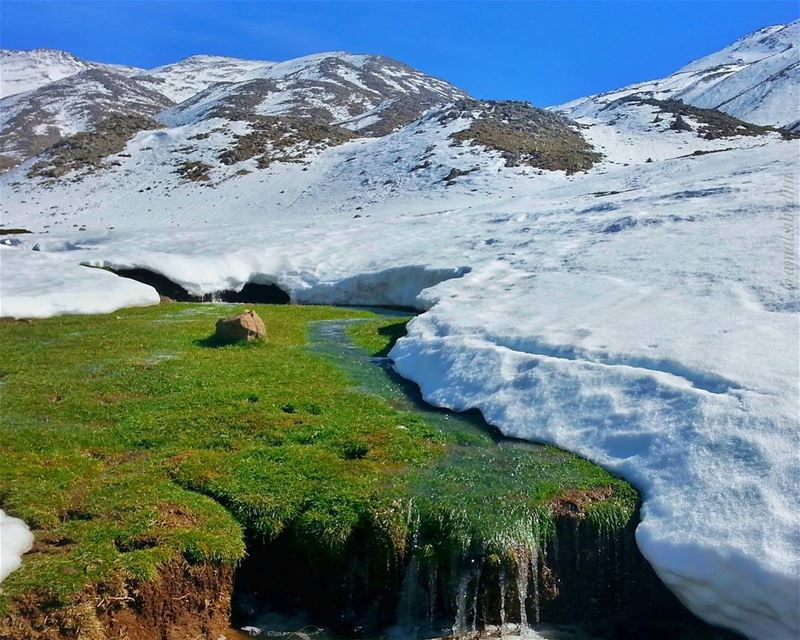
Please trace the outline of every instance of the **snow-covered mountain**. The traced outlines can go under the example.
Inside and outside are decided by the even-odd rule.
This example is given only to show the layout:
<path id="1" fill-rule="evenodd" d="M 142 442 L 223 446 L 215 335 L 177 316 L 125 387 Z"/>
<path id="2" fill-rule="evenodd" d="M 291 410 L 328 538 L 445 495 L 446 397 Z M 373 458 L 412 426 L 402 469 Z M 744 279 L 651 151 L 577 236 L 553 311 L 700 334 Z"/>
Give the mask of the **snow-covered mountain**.
<path id="1" fill-rule="evenodd" d="M 240 81 L 248 72 L 273 63 L 262 61 L 254 61 L 220 56 L 194 55 L 175 63 L 140 72 L 139 78 L 151 82 L 154 89 L 166 96 L 175 103 L 181 102 L 219 82 L 231 83 Z"/>
<path id="2" fill-rule="evenodd" d="M 462 90 L 383 56 L 325 53 L 279 63 L 210 56 L 196 56 L 148 71 L 86 63 L 67 53 L 45 50 L 4 53 L 2 73 L 10 82 L 35 88 L 0 100 L 0 169 L 8 168 L 34 155 L 69 135 L 95 129 L 103 117 L 115 114 L 157 116 L 165 125 L 178 126 L 218 117 L 229 120 L 280 116 L 308 118 L 320 125 L 338 125 L 365 135 L 383 135 L 418 118 L 426 110 L 467 96 Z"/>
<path id="3" fill-rule="evenodd" d="M 285 115 L 311 117 L 328 124 L 338 124 L 366 135 L 382 135 L 414 120 L 429 108 L 467 97 L 466 93 L 446 82 L 433 78 L 389 58 L 372 55 L 355 55 L 339 52 L 308 56 L 280 63 L 266 64 L 251 70 L 234 82 L 215 85 L 167 111 L 159 118 L 167 124 L 178 125 L 233 111 L 268 116 Z"/>
<path id="4" fill-rule="evenodd" d="M 0 100 L 0 169 L 10 168 L 72 134 L 94 130 L 105 115 L 118 114 L 153 116 L 167 128 L 196 124 L 216 118 L 232 122 L 264 117 L 311 119 L 318 125 L 340 127 L 364 136 L 383 136 L 418 119 L 426 110 L 469 97 L 461 89 L 382 56 L 330 52 L 282 62 L 259 61 L 199 55 L 147 71 L 84 61 L 66 52 L 42 49 L 27 51 L 1 51 L 0 62 L 5 99 Z M 560 108 L 565 115 L 596 128 L 590 136 L 601 151 L 609 144 L 627 146 L 635 159 L 653 158 L 651 134 L 668 125 L 679 115 L 696 119 L 697 114 L 680 113 L 679 101 L 705 108 L 716 108 L 747 121 L 791 127 L 795 125 L 800 62 L 796 44 L 800 22 L 784 26 L 766 28 L 688 66 L 669 77 L 569 103 Z M 619 139 L 618 132 L 627 128 L 627 141 Z M 663 151 L 665 136 L 654 136 Z M 708 123 L 699 126 L 708 135 Z"/>
<path id="5" fill-rule="evenodd" d="M 609 116 L 606 109 L 620 99 L 633 97 L 675 101 L 679 100 L 693 106 L 719 110 L 743 120 L 758 124 L 791 128 L 798 126 L 800 98 L 800 20 L 790 24 L 767 27 L 742 38 L 728 47 L 693 62 L 666 78 L 634 84 L 624 88 L 569 102 L 557 108 L 573 118 Z"/>
<path id="6" fill-rule="evenodd" d="M 11 166 L 42 151 L 67 136 L 95 128 L 106 118 L 119 114 L 143 116 L 156 115 L 172 104 L 169 99 L 135 78 L 98 68 L 86 70 L 46 84 L 36 89 L 0 100 L 0 168 Z"/>
<path id="7" fill-rule="evenodd" d="M 485 194 L 523 176 L 546 181 L 548 171 L 573 173 L 597 166 L 610 168 L 738 148 L 758 146 L 782 139 L 781 133 L 742 122 L 718 112 L 697 109 L 683 115 L 659 105 L 621 102 L 615 125 L 594 121 L 579 125 L 555 113 L 512 102 L 484 102 L 466 99 L 432 110 L 410 124 L 386 135 L 366 138 L 344 127 L 326 124 L 327 119 L 299 115 L 263 116 L 241 108 L 220 109 L 181 125 L 159 128 L 153 121 L 122 127 L 128 138 L 117 136 L 112 147 L 106 131 L 82 135 L 78 144 L 62 144 L 0 176 L 0 184 L 7 186 L 2 212 L 5 223 L 46 231 L 86 225 L 88 229 L 106 226 L 137 226 L 146 219 L 156 225 L 171 220 L 186 224 L 207 222 L 207 208 L 214 202 L 216 221 L 251 219 L 255 223 L 266 207 L 288 211 L 352 209 L 372 205 L 387 207 L 414 198 L 450 200 L 463 184 Z M 226 203 L 237 200 L 235 217 Z M 679 116 L 684 127 L 674 128 Z"/>
<path id="8" fill-rule="evenodd" d="M 392 353 L 399 371 L 419 384 L 427 401 L 461 410 L 477 408 L 505 434 L 563 446 L 604 465 L 635 483 L 644 497 L 638 545 L 664 581 L 693 611 L 710 621 L 765 640 L 800 636 L 797 412 L 800 292 L 796 240 L 800 235 L 797 192 L 798 140 L 785 132 L 738 119 L 725 111 L 786 124 L 800 120 L 794 96 L 797 24 L 765 29 L 666 78 L 566 104 L 563 115 L 521 103 L 471 100 L 455 88 L 376 55 L 322 54 L 284 63 L 248 63 L 220 83 L 204 72 L 202 58 L 192 59 L 185 86 L 196 93 L 176 105 L 159 93 L 166 104 L 157 114 L 123 115 L 62 141 L 1 175 L 2 225 L 32 230 L 0 242 L 0 315 L 27 316 L 97 312 L 159 301 L 153 288 L 84 265 L 152 270 L 195 294 L 242 288 L 248 282 L 279 285 L 297 302 L 415 306 L 423 311 Z M 173 92 L 183 87 L 180 69 L 131 77 L 130 92 L 156 92 L 159 83 Z M 698 106 L 704 98 L 723 111 Z"/>
<path id="9" fill-rule="evenodd" d="M 121 65 L 106 64 L 86 61 L 64 51 L 40 48 L 20 51 L 0 49 L 0 97 L 4 98 L 16 94 L 36 89 L 47 84 L 90 69 L 99 69 L 128 76 L 143 73 L 143 69 Z"/>

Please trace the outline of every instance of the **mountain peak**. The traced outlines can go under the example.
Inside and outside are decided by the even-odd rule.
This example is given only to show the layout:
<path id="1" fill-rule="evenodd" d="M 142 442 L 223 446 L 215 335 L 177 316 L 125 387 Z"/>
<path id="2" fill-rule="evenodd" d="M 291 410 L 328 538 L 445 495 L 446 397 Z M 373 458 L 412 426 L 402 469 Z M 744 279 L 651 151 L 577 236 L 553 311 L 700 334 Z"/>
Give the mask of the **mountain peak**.
<path id="1" fill-rule="evenodd" d="M 126 76 L 138 73 L 143 70 L 134 67 L 86 61 L 69 52 L 50 48 L 38 48 L 26 50 L 18 50 L 0 49 L 0 97 L 4 98 L 29 91 L 89 69 L 102 69 Z"/>
<path id="2" fill-rule="evenodd" d="M 770 26 L 743 37 L 725 48 L 694 61 L 665 78 L 637 83 L 624 88 L 573 101 L 557 108 L 574 117 L 596 116 L 610 103 L 623 97 L 638 96 L 645 99 L 678 100 L 696 107 L 718 110 L 745 121 L 761 125 L 784 127 L 790 129 L 798 120 L 797 106 L 800 101 L 800 48 L 796 45 L 800 38 L 800 20 L 789 24 Z"/>
<path id="3" fill-rule="evenodd" d="M 239 68 L 241 75 L 227 73 L 220 83 L 207 85 L 204 89 L 165 112 L 160 118 L 167 125 L 187 124 L 204 118 L 233 112 L 258 116 L 299 116 L 312 117 L 326 124 L 335 124 L 368 135 L 382 135 L 414 120 L 427 109 L 467 97 L 466 93 L 449 83 L 436 79 L 399 62 L 383 56 L 334 52 L 326 52 L 275 63 L 260 63 L 249 68 Z M 208 83 L 211 77 L 197 73 L 196 80 Z"/>

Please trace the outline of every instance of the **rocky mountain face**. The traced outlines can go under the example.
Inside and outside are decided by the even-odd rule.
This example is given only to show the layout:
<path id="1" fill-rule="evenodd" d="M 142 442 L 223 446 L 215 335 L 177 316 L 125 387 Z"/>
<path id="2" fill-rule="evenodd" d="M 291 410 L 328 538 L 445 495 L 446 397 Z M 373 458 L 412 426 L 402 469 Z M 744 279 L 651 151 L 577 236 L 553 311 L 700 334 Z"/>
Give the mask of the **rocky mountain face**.
<path id="1" fill-rule="evenodd" d="M 35 155 L 68 136 L 94 129 L 105 119 L 113 115 L 146 116 L 156 115 L 172 104 L 171 100 L 136 78 L 100 68 L 91 68 L 34 89 L 0 100 L 0 167 L 6 168 Z"/>
<path id="2" fill-rule="evenodd" d="M 608 121 L 613 120 L 615 107 L 619 105 L 619 100 L 635 97 L 640 100 L 680 101 L 692 106 L 717 110 L 751 123 L 794 129 L 798 128 L 798 106 L 800 99 L 800 20 L 790 24 L 767 27 L 742 38 L 726 48 L 691 63 L 666 78 L 634 84 L 621 89 L 576 100 L 556 108 L 573 118 L 590 117 Z"/>
<path id="3" fill-rule="evenodd" d="M 526 165 L 540 169 L 559 170 L 570 173 L 591 168 L 601 157 L 586 140 L 571 120 L 558 114 L 533 107 L 529 104 L 515 101 L 491 101 L 459 100 L 441 114 L 439 121 L 445 123 L 459 119 L 469 120 L 469 126 L 452 134 L 448 137 L 455 142 L 481 146 L 501 153 L 507 167 Z"/>
<path id="4" fill-rule="evenodd" d="M 218 117 L 230 121 L 247 121 L 267 117 L 306 118 L 316 125 L 341 127 L 367 136 L 384 135 L 415 120 L 428 109 L 467 97 L 466 93 L 445 82 L 426 75 L 399 62 L 380 56 L 325 53 L 278 63 L 212 56 L 195 56 L 150 71 L 85 62 L 65 52 L 38 50 L 17 52 L 3 51 L 2 68 L 4 81 L 9 88 L 0 102 L 0 155 L 3 169 L 16 165 L 70 135 L 96 129 L 101 119 L 107 115 L 154 116 L 166 127 L 180 126 Z"/>
<path id="5" fill-rule="evenodd" d="M 233 112 L 269 116 L 289 115 L 313 118 L 326 124 L 335 124 L 358 132 L 362 135 L 383 135 L 418 118 L 427 109 L 467 97 L 466 93 L 450 84 L 426 75 L 406 65 L 382 56 L 355 55 L 343 53 L 324 53 L 279 63 L 267 63 L 246 73 L 237 81 L 213 85 L 162 114 L 161 121 L 172 126 L 185 124 L 209 117 L 226 116 Z"/>
<path id="6" fill-rule="evenodd" d="M 176 62 L 141 72 L 139 78 L 151 84 L 152 88 L 166 96 L 175 103 L 181 103 L 216 83 L 233 83 L 242 79 L 251 71 L 272 63 L 264 61 L 253 61 L 221 56 L 195 55 Z"/>

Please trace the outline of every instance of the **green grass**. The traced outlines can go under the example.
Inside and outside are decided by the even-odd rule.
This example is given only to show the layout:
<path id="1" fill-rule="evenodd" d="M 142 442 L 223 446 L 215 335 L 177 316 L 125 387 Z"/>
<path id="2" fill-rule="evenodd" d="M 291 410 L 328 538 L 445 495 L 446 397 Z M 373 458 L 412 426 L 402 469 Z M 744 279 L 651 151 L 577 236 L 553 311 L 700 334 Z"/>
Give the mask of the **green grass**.
<path id="1" fill-rule="evenodd" d="M 406 335 L 406 325 L 414 316 L 388 316 L 368 319 L 362 322 L 352 324 L 347 331 L 349 337 L 354 343 L 372 355 L 378 357 L 386 357 L 398 339 Z"/>
<path id="2" fill-rule="evenodd" d="M 35 529 L 36 546 L 1 586 L 0 611 L 22 595 L 36 594 L 56 606 L 65 605 L 88 587 L 120 580 L 154 578 L 162 564 L 181 556 L 192 562 L 238 563 L 244 556 L 248 536 L 269 540 L 288 531 L 323 553 L 338 553 L 357 527 L 366 525 L 401 554 L 413 527 L 427 527 L 442 547 L 468 549 L 476 544 L 499 549 L 510 541 L 545 535 L 552 521 L 548 505 L 562 494 L 600 487 L 611 488 L 610 498 L 591 504 L 586 513 L 598 523 L 612 528 L 625 523 L 635 508 L 636 494 L 630 487 L 595 466 L 556 449 L 542 447 L 538 454 L 494 445 L 488 437 L 467 445 L 414 413 L 398 410 L 384 399 L 353 389 L 343 371 L 305 347 L 306 323 L 322 319 L 365 318 L 348 330 L 352 340 L 371 353 L 384 354 L 404 330 L 405 318 L 381 318 L 367 312 L 320 307 L 254 306 L 267 325 L 266 341 L 211 348 L 206 340 L 217 318 L 235 310 L 221 305 L 171 304 L 101 316 L 63 317 L 31 322 L 0 321 L 0 450 L 0 506 Z M 415 504 L 416 518 L 409 518 L 409 503 Z"/>

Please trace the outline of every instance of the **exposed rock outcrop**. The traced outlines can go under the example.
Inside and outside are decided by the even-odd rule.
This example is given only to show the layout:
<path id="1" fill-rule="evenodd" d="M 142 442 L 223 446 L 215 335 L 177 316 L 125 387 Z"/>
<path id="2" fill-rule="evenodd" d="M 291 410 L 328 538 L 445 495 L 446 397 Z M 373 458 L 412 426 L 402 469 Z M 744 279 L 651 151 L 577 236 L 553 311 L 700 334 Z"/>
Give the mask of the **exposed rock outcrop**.
<path id="1" fill-rule="evenodd" d="M 500 152 L 509 167 L 525 165 L 548 170 L 563 170 L 569 173 L 586 170 L 592 167 L 601 157 L 580 133 L 578 124 L 559 114 L 534 107 L 528 103 L 516 101 L 493 101 L 459 100 L 438 118 L 443 125 L 459 118 L 472 119 L 470 126 L 451 135 L 451 139 L 459 143 L 477 144 Z"/>

